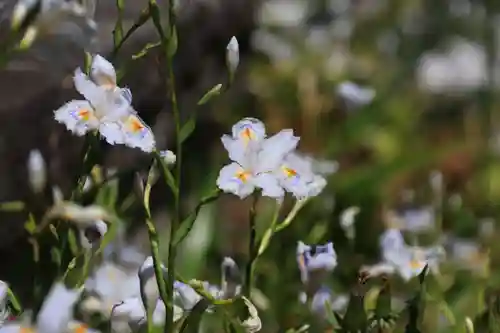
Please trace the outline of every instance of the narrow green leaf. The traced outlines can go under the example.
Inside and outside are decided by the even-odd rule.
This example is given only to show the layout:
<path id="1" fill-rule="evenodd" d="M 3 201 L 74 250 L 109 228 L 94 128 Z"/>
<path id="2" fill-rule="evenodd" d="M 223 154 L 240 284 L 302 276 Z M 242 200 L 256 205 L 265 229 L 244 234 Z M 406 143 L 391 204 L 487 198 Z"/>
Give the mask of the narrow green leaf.
<path id="1" fill-rule="evenodd" d="M 62 258 L 60 250 L 55 247 L 54 246 L 51 250 L 51 258 L 52 262 L 56 263 L 58 267 L 60 267 L 62 262 Z"/>
<path id="2" fill-rule="evenodd" d="M 52 234 L 56 240 L 59 240 L 59 236 L 57 232 L 56 227 L 52 224 L 50 224 L 49 227 L 49 229 Z"/>
<path id="3" fill-rule="evenodd" d="M 78 253 L 79 246 L 78 245 L 78 241 L 76 236 L 74 230 L 70 229 L 69 228 L 67 238 L 68 236 L 68 241 L 71 252 L 72 252 L 73 256 L 76 256 Z"/>
<path id="4" fill-rule="evenodd" d="M 7 289 L 9 299 L 12 305 L 12 306 L 17 313 L 21 313 L 22 312 L 22 308 L 21 304 L 16 296 L 13 291 L 9 288 Z"/>
<path id="5" fill-rule="evenodd" d="M 92 59 L 92 54 L 88 53 L 90 52 L 85 52 L 84 61 L 84 70 L 86 74 L 89 74 L 91 69 Z"/>
<path id="6" fill-rule="evenodd" d="M 326 301 L 325 302 L 325 318 L 332 327 L 338 327 L 339 325 L 339 321 L 338 321 L 332 308 L 330 302 Z M 301 330 L 299 330 L 295 332 L 299 332 Z"/>
<path id="7" fill-rule="evenodd" d="M 21 211 L 25 209 L 25 205 L 24 202 L 20 201 L 13 201 L 11 202 L 4 202 L 0 203 L 0 211 L 11 212 L 17 212 Z"/>
<path id="8" fill-rule="evenodd" d="M 212 202 L 218 199 L 221 194 L 221 190 L 215 190 L 210 194 L 202 198 L 197 205 L 192 213 L 185 219 L 181 223 L 174 236 L 173 242 L 174 246 L 180 243 L 189 233 L 192 229 L 198 215 L 200 211 L 203 206 Z"/>
<path id="9" fill-rule="evenodd" d="M 165 36 L 161 22 L 161 18 L 160 11 L 158 5 L 155 0 L 149 0 L 149 9 L 153 23 L 159 35 L 162 40 L 165 40 Z"/>
<path id="10" fill-rule="evenodd" d="M 28 216 L 28 220 L 25 222 L 24 227 L 26 231 L 32 235 L 36 230 L 37 228 L 35 220 L 33 214 L 30 213 Z"/>
<path id="11" fill-rule="evenodd" d="M 218 84 L 213 87 L 198 101 L 197 105 L 203 105 L 210 101 L 211 99 L 220 95 L 223 86 L 222 84 Z"/>
<path id="12" fill-rule="evenodd" d="M 155 43 L 147 43 L 143 49 L 139 52 L 133 55 L 132 54 L 132 59 L 135 60 L 139 59 L 143 57 L 147 54 L 149 50 L 157 47 L 161 45 L 161 42 L 157 42 Z"/>
<path id="13" fill-rule="evenodd" d="M 190 312 L 186 319 L 184 320 L 180 329 L 178 333 L 198 333 L 200 325 L 203 315 L 209 307 L 210 303 L 207 299 L 203 299 L 196 303 L 196 304 Z"/>
<path id="14" fill-rule="evenodd" d="M 196 115 L 194 111 L 193 113 L 188 120 L 182 127 L 180 131 L 178 140 L 182 143 L 192 134 L 196 126 Z"/>
<path id="15" fill-rule="evenodd" d="M 427 263 L 426 265 L 422 271 L 419 275 L 418 278 L 421 285 L 425 282 L 425 278 L 429 269 L 429 267 Z"/>
<path id="16" fill-rule="evenodd" d="M 167 49 L 167 53 L 168 57 L 172 57 L 176 54 L 178 47 L 178 41 L 177 30 L 175 26 L 174 25 L 172 31 L 171 35 L 168 40 Z"/>

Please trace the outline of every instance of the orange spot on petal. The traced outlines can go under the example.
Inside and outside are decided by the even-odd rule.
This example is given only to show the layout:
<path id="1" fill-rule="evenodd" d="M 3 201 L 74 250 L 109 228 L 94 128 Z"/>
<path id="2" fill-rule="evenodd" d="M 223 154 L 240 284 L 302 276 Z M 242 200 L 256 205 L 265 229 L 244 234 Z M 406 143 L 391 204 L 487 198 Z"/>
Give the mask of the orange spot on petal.
<path id="1" fill-rule="evenodd" d="M 84 120 L 87 121 L 89 120 L 91 115 L 91 111 L 87 109 L 80 109 L 77 114 L 78 114 L 79 117 Z"/>
<path id="2" fill-rule="evenodd" d="M 286 167 L 283 167 L 283 170 L 287 177 L 291 178 L 297 176 L 298 174 L 296 170 Z"/>
<path id="3" fill-rule="evenodd" d="M 251 175 L 251 173 L 244 171 L 240 171 L 236 173 L 236 178 L 242 182 L 245 183 L 247 182 Z"/>
<path id="4" fill-rule="evenodd" d="M 86 333 L 88 330 L 88 326 L 86 324 L 80 323 L 82 324 L 78 324 L 73 331 L 75 332 L 73 333 Z"/>
<path id="5" fill-rule="evenodd" d="M 35 332 L 33 328 L 29 327 L 21 327 L 19 331 L 19 333 L 33 333 Z"/>
<path id="6" fill-rule="evenodd" d="M 134 117 L 130 117 L 132 118 L 129 118 L 129 127 L 131 131 L 135 133 L 138 132 L 142 131 L 145 127 L 140 120 Z"/>

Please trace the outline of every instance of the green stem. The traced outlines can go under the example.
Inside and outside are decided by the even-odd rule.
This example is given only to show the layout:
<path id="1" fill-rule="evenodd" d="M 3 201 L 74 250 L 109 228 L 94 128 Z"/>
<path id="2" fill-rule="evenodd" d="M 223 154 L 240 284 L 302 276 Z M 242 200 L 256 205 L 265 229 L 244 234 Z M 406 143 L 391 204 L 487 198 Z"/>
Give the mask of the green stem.
<path id="1" fill-rule="evenodd" d="M 174 265 L 176 256 L 176 247 L 174 243 L 175 235 L 178 227 L 181 221 L 181 209 L 180 205 L 181 191 L 182 148 L 182 142 L 180 137 L 181 131 L 181 124 L 180 115 L 176 92 L 174 69 L 173 64 L 173 60 L 175 52 L 172 52 L 170 45 L 171 39 L 176 38 L 174 35 L 176 21 L 175 20 L 174 1 L 169 1 L 168 13 L 169 13 L 168 29 L 166 34 L 159 31 L 162 41 L 166 61 L 167 81 L 167 96 L 170 97 L 175 126 L 176 142 L 176 152 L 177 158 L 175 166 L 175 177 L 177 193 L 174 197 L 174 217 L 171 222 L 170 227 L 170 234 L 168 248 L 168 265 L 167 290 L 169 297 L 173 298 L 173 286 L 175 278 L 175 269 Z M 165 332 L 172 333 L 174 328 L 173 315 L 173 307 L 167 307 L 166 318 Z"/>
<path id="2" fill-rule="evenodd" d="M 254 194 L 252 197 L 252 204 L 250 208 L 249 215 L 249 236 L 248 251 L 249 259 L 246 267 L 245 278 L 245 282 L 244 287 L 243 294 L 249 298 L 250 298 L 253 276 L 253 267 L 256 256 L 255 246 L 256 234 L 256 208 L 258 200 L 258 194 Z"/>
<path id="3" fill-rule="evenodd" d="M 146 225 L 148 230 L 148 234 L 150 243 L 151 253 L 153 258 L 153 262 L 156 280 L 158 285 L 160 296 L 166 307 L 168 309 L 171 304 L 168 297 L 167 288 L 163 274 L 163 269 L 162 271 L 159 250 L 159 240 L 158 233 L 154 224 L 152 218 L 150 207 L 150 196 L 154 177 L 153 176 L 155 167 L 155 164 L 153 164 L 149 172 L 147 182 L 144 191 L 144 206 L 146 214 Z"/>
<path id="4" fill-rule="evenodd" d="M 298 213 L 305 205 L 308 201 L 308 199 L 303 199 L 305 200 L 297 200 L 294 206 L 284 221 L 277 225 L 275 229 L 275 233 L 280 231 L 288 227 L 295 218 Z"/>
<path id="5" fill-rule="evenodd" d="M 276 228 L 278 220 L 281 207 L 281 203 L 277 203 L 270 226 L 269 227 L 264 234 L 258 248 L 256 260 L 263 254 L 268 247 L 270 243 L 270 241 L 272 237 L 276 231 Z"/>

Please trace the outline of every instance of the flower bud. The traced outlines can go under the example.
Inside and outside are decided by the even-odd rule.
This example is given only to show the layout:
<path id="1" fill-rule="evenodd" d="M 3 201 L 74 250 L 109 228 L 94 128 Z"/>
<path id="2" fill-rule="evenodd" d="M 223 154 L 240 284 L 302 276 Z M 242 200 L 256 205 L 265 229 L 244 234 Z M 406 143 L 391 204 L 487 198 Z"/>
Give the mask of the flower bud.
<path id="1" fill-rule="evenodd" d="M 241 281 L 241 274 L 239 269 L 237 265 L 233 259 L 229 257 L 225 257 L 223 261 L 221 266 L 222 272 L 222 281 L 221 285 L 222 293 L 222 298 L 228 299 L 233 297 L 239 292 Z"/>
<path id="2" fill-rule="evenodd" d="M 101 220 L 97 220 L 94 224 L 80 230 L 80 237 L 81 245 L 86 249 L 91 249 L 97 246 L 99 246 L 100 242 L 108 230 L 107 224 Z"/>
<path id="3" fill-rule="evenodd" d="M 474 325 L 472 321 L 469 317 L 466 317 L 465 320 L 465 324 L 466 332 L 469 333 L 473 333 L 475 332 Z"/>
<path id="4" fill-rule="evenodd" d="M 27 168 L 28 166 L 28 175 L 30 184 L 34 192 L 37 193 L 41 192 L 45 187 L 47 179 L 46 174 L 46 167 L 44 159 L 40 151 L 38 150 L 33 150 L 29 153 Z"/>
<path id="5" fill-rule="evenodd" d="M 258 312 L 256 308 L 249 299 L 243 296 L 242 299 L 247 307 L 249 315 L 247 319 L 242 322 L 242 327 L 244 327 L 245 331 L 249 333 L 252 333 L 257 332 L 261 330 L 262 326 L 261 320 L 258 314 Z"/>
<path id="6" fill-rule="evenodd" d="M 239 45 L 237 39 L 233 36 L 229 42 L 227 46 L 226 53 L 226 61 L 229 72 L 231 82 L 233 78 L 237 68 L 239 64 Z"/>
<path id="7" fill-rule="evenodd" d="M 164 161 L 167 165 L 171 165 L 175 164 L 176 160 L 176 156 L 172 151 L 168 150 L 165 150 L 160 152 L 160 155 Z"/>

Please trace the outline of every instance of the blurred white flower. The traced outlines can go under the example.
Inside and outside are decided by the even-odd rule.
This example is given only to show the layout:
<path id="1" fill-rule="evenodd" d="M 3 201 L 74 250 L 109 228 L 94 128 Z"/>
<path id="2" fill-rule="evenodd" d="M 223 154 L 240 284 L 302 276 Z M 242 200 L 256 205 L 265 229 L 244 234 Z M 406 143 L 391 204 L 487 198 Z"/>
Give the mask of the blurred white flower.
<path id="1" fill-rule="evenodd" d="M 427 264 L 431 271 L 438 272 L 440 262 L 444 260 L 444 250 L 441 246 L 422 248 L 424 247 L 410 246 L 406 245 L 399 230 L 393 229 L 389 229 L 382 235 L 380 244 L 383 258 L 383 263 L 366 268 L 371 275 L 378 275 L 384 273 L 389 274 L 395 271 L 406 281 L 420 274 Z"/>
<path id="2" fill-rule="evenodd" d="M 52 193 L 53 201 L 55 205 L 60 204 L 64 201 L 64 196 L 61 190 L 58 186 L 54 186 L 53 188 L 52 186 Z"/>
<path id="3" fill-rule="evenodd" d="M 148 153 L 155 149 L 156 143 L 152 131 L 137 114 L 131 105 L 132 97 L 130 90 L 126 88 L 120 88 L 116 86 L 116 74 L 113 65 L 101 56 L 95 55 L 92 62 L 90 79 L 80 68 L 76 69 L 73 78 L 76 90 L 84 96 L 85 100 L 74 100 L 67 103 L 54 112 L 55 120 L 63 124 L 72 132 L 78 136 L 82 136 L 91 131 L 99 131 L 109 144 L 123 144 L 133 148 L 138 148 Z"/>
<path id="4" fill-rule="evenodd" d="M 85 289 L 95 296 L 87 298 L 82 302 L 81 307 L 83 312 L 89 314 L 97 312 L 101 313 L 104 317 L 109 317 L 113 306 L 125 299 L 136 297 L 140 298 L 140 281 L 136 271 L 108 261 L 104 261 L 85 282 Z"/>
<path id="5" fill-rule="evenodd" d="M 10 313 L 9 309 L 7 305 L 9 298 L 8 291 L 9 285 L 5 282 L 0 280 L 0 328 L 3 324 L 4 325 L 10 314 Z"/>
<path id="6" fill-rule="evenodd" d="M 94 224 L 83 229 L 79 229 L 80 237 L 80 241 L 83 248 L 88 249 L 94 249 L 99 247 L 100 242 L 108 230 L 107 224 L 101 220 L 94 221 Z"/>
<path id="7" fill-rule="evenodd" d="M 475 333 L 474 324 L 470 317 L 466 317 L 465 319 L 465 323 L 466 333 Z"/>
<path id="8" fill-rule="evenodd" d="M 176 156 L 172 151 L 168 150 L 165 150 L 160 152 L 160 155 L 163 159 L 167 165 L 171 165 L 175 164 L 176 160 Z"/>
<path id="9" fill-rule="evenodd" d="M 358 107 L 370 104 L 375 97 L 376 93 L 374 89 L 370 88 L 365 88 L 358 85 L 352 82 L 347 81 L 340 84 L 337 88 L 337 93 L 346 103 L 348 107 Z"/>
<path id="10" fill-rule="evenodd" d="M 391 263 L 396 266 L 397 271 L 402 278 L 407 281 L 414 277 L 418 276 L 422 272 L 426 265 L 429 265 L 429 269 L 433 270 L 437 269 L 438 262 L 434 256 L 433 250 L 425 249 L 414 247 L 408 247 L 400 253 L 400 256 L 397 261 Z"/>
<path id="11" fill-rule="evenodd" d="M 488 238 L 494 236 L 495 234 L 496 225 L 495 220 L 494 218 L 483 218 L 479 220 L 479 235 L 484 238 Z"/>
<path id="12" fill-rule="evenodd" d="M 416 233 L 435 228 L 435 211 L 433 207 L 427 206 L 429 207 L 423 207 L 411 209 L 407 209 L 402 212 L 399 217 L 400 218 L 401 228 L 408 231 Z"/>
<path id="13" fill-rule="evenodd" d="M 440 194 L 442 193 L 444 184 L 443 183 L 443 173 L 437 170 L 431 173 L 429 178 L 429 182 L 431 186 L 431 187 L 436 194 Z"/>
<path id="14" fill-rule="evenodd" d="M 27 166 L 29 182 L 34 192 L 37 193 L 41 192 L 45 187 L 47 180 L 46 170 L 46 166 L 44 158 L 39 150 L 32 150 L 29 154 Z"/>
<path id="15" fill-rule="evenodd" d="M 110 323 L 111 321 L 111 332 L 116 333 L 126 333 L 137 332 L 142 327 L 146 325 L 147 315 L 143 302 L 139 297 L 133 297 L 124 300 L 114 305 L 111 314 Z M 162 326 L 164 323 L 166 313 L 165 304 L 157 298 L 152 317 L 154 326 Z M 182 310 L 174 305 L 174 322 L 178 321 L 182 316 Z"/>
<path id="16" fill-rule="evenodd" d="M 456 238 L 452 238 L 454 239 L 450 239 L 451 251 L 451 257 L 454 262 L 458 265 L 464 269 L 480 272 L 484 270 L 489 263 L 489 257 L 487 252 L 483 251 L 478 243 L 472 240 L 468 240 Z"/>
<path id="17" fill-rule="evenodd" d="M 304 22 L 307 15 L 308 7 L 304 2 L 297 0 L 273 0 L 271 1 L 267 1 L 263 3 L 258 14 L 258 19 L 259 23 L 266 26 L 285 27 L 295 27 L 299 26 Z"/>
<path id="18" fill-rule="evenodd" d="M 487 67 L 486 54 L 483 47 L 475 43 L 457 38 L 451 41 L 447 49 L 444 53 L 433 52 L 428 52 L 421 57 L 420 63 L 417 72 L 417 77 L 418 83 L 421 89 L 435 93 L 461 93 L 473 90 L 479 88 L 485 84 L 487 80 Z"/>
<path id="19" fill-rule="evenodd" d="M 300 241 L 299 240 L 297 247 L 297 259 L 302 281 L 305 283 L 308 282 L 310 272 L 319 270 L 332 271 L 337 265 L 337 256 L 332 242 L 322 245 L 307 245 Z"/>
<path id="20" fill-rule="evenodd" d="M 230 40 L 227 46 L 226 51 L 226 61 L 230 76 L 233 77 L 239 64 L 239 45 L 237 39 L 233 36 Z"/>
<path id="21" fill-rule="evenodd" d="M 234 162 L 222 168 L 217 179 L 217 186 L 222 190 L 226 192 L 235 194 L 241 198 L 244 198 L 251 194 L 257 188 L 262 188 L 262 196 L 267 196 L 275 198 L 282 198 L 284 194 L 283 188 L 279 185 L 278 180 L 272 173 L 279 168 L 285 156 L 296 148 L 299 138 L 294 136 L 292 130 L 283 130 L 269 138 L 265 138 L 265 130 L 264 125 L 260 121 L 250 118 L 246 118 L 236 124 L 233 128 L 233 136 L 224 135 L 221 139 L 226 150 L 228 151 L 230 159 Z"/>
<path id="22" fill-rule="evenodd" d="M 305 157 L 311 160 L 312 166 L 312 168 L 313 172 L 318 174 L 321 175 L 329 175 L 334 173 L 337 172 L 337 171 L 339 167 L 338 162 L 334 161 L 326 160 L 321 160 L 315 159 L 311 157 Z"/>
<path id="23" fill-rule="evenodd" d="M 97 221 L 111 221 L 111 216 L 103 207 L 96 205 L 92 205 L 84 207 L 72 202 L 64 201 L 55 204 L 48 212 L 46 215 L 47 220 L 60 218 L 71 221 L 79 228 L 93 227 Z"/>
<path id="24" fill-rule="evenodd" d="M 323 317 L 326 317 L 327 313 L 326 314 L 327 309 L 325 305 L 327 301 L 333 311 L 339 312 L 345 309 L 348 303 L 349 299 L 346 295 L 335 295 L 329 288 L 325 286 L 321 286 L 314 294 L 310 303 L 310 307 L 311 311 Z M 305 292 L 302 292 L 299 297 L 301 303 L 306 304 L 307 302 L 307 296 Z"/>
<path id="25" fill-rule="evenodd" d="M 261 330 L 262 326 L 261 320 L 258 314 L 258 312 L 256 308 L 249 299 L 242 295 L 242 299 L 247 307 L 249 315 L 249 317 L 241 322 L 242 326 L 245 330 L 246 332 L 251 333 L 257 332 Z"/>
<path id="26" fill-rule="evenodd" d="M 399 257 L 398 253 L 402 251 L 406 246 L 403 236 L 400 230 L 391 228 L 385 230 L 380 237 L 380 246 L 383 258 L 385 262 L 390 262 L 397 261 Z"/>
<path id="27" fill-rule="evenodd" d="M 221 265 L 222 276 L 221 287 L 221 298 L 225 299 L 229 299 L 235 296 L 240 293 L 241 285 L 241 273 L 236 263 L 233 259 L 229 257 L 225 257 Z"/>
<path id="28" fill-rule="evenodd" d="M 96 0 L 86 0 L 88 6 L 82 6 L 81 1 L 73 0 L 19 0 L 14 8 L 11 18 L 11 26 L 13 30 L 17 31 L 21 29 L 25 29 L 21 44 L 22 49 L 30 46 L 40 34 L 65 33 L 70 32 L 71 29 L 67 29 L 67 23 L 71 23 L 78 28 L 85 38 L 83 46 L 90 45 L 95 37 L 97 30 L 97 26 L 93 19 L 92 3 Z"/>
<path id="29" fill-rule="evenodd" d="M 39 333 L 65 333 L 72 318 L 73 312 L 73 307 L 79 299 L 82 290 L 70 290 L 62 283 L 56 282 L 52 287 L 43 304 L 38 314 L 36 326 Z"/>
<path id="30" fill-rule="evenodd" d="M 150 256 L 146 258 L 143 264 L 140 268 L 138 274 L 139 279 L 140 283 L 140 293 L 143 300 L 147 308 L 153 307 L 155 303 L 160 297 L 160 293 L 158 288 L 157 279 L 155 272 L 154 263 L 154 257 Z M 167 271 L 165 266 L 160 262 L 160 268 L 165 276 Z"/>
<path id="31" fill-rule="evenodd" d="M 340 220 L 340 225 L 346 234 L 347 237 L 352 240 L 355 236 L 355 230 L 354 225 L 356 216 L 360 213 L 360 208 L 356 206 L 354 206 L 346 209 L 341 213 Z"/>

